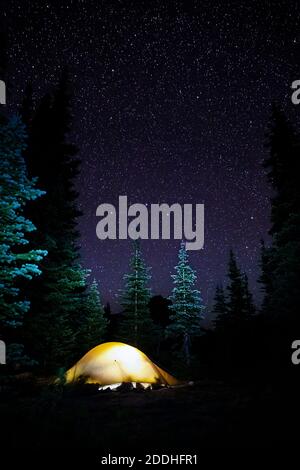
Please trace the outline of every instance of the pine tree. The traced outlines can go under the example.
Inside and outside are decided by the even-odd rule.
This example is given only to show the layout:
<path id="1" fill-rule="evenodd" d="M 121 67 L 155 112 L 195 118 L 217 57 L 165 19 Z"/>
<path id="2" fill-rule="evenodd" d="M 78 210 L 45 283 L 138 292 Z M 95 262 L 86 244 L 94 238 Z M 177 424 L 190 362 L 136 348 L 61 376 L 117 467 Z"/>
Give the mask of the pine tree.
<path id="1" fill-rule="evenodd" d="M 78 350 L 77 342 L 80 329 L 82 314 L 84 293 L 86 289 L 86 279 L 87 275 L 86 271 L 77 264 L 70 265 L 52 262 L 45 265 L 45 270 L 41 277 L 41 282 L 37 300 L 40 301 L 39 295 L 43 295 L 40 304 L 40 310 L 38 311 L 31 309 L 28 316 L 29 322 L 27 323 L 28 345 L 42 368 L 54 372 L 60 368 L 64 368 L 71 365 L 74 360 L 75 354 Z M 33 296 L 33 301 L 37 299 Z"/>
<path id="2" fill-rule="evenodd" d="M 265 296 L 263 307 L 263 311 L 267 317 L 275 321 L 277 325 L 292 332 L 300 327 L 300 298 L 299 294 L 300 276 L 300 266 L 299 262 L 300 252 L 300 187 L 299 183 L 300 165 L 300 138 L 290 124 L 281 110 L 273 106 L 272 124 L 269 132 L 268 143 L 270 154 L 264 165 L 268 170 L 268 178 L 275 193 L 272 201 L 271 220 L 272 224 L 270 232 L 272 236 L 272 246 L 263 251 L 261 280 L 264 284 Z"/>
<path id="3" fill-rule="evenodd" d="M 299 204 L 300 194 L 299 183 L 300 163 L 299 159 L 300 147 L 300 139 L 282 111 L 277 106 L 273 106 L 271 125 L 268 134 L 268 140 L 267 147 L 269 148 L 270 154 L 264 163 L 264 167 L 268 170 L 267 177 L 272 186 L 275 191 L 275 195 L 272 199 L 271 218 L 272 226 L 270 232 L 276 239 L 276 243 L 280 242 L 275 235 L 281 233 L 289 222 L 290 218 L 293 214 L 299 214 Z"/>
<path id="4" fill-rule="evenodd" d="M 229 317 L 227 307 L 226 298 L 223 286 L 221 285 L 217 285 L 214 300 L 214 305 L 212 311 L 213 317 L 214 315 L 214 320 L 213 322 L 216 329 L 222 329 L 226 326 L 228 318 Z"/>
<path id="5" fill-rule="evenodd" d="M 123 308 L 124 317 L 120 325 L 120 338 L 132 345 L 149 351 L 153 351 L 153 346 L 156 341 L 156 334 L 155 327 L 150 316 L 149 303 L 151 295 L 151 291 L 148 284 L 151 277 L 149 273 L 150 268 L 146 267 L 145 263 L 143 259 L 139 242 L 135 241 L 133 245 L 133 251 L 130 263 L 131 272 L 124 275 L 125 287 L 121 292 L 121 304 Z"/>
<path id="6" fill-rule="evenodd" d="M 87 297 L 83 305 L 83 318 L 80 330 L 80 341 L 82 345 L 83 353 L 85 353 L 102 342 L 105 338 L 108 324 L 108 320 L 105 318 L 105 314 L 101 299 L 100 293 L 99 293 L 97 281 L 94 279 L 86 294 Z"/>
<path id="7" fill-rule="evenodd" d="M 164 330 L 170 323 L 170 317 L 171 313 L 170 308 L 171 303 L 170 299 L 164 297 L 160 295 L 154 295 L 150 300 L 149 304 L 150 314 L 152 319 L 155 324 L 159 326 Z"/>
<path id="8" fill-rule="evenodd" d="M 190 361 L 191 351 L 191 344 L 193 337 L 200 335 L 200 323 L 203 318 L 203 312 L 204 308 L 200 292 L 194 288 L 197 277 L 195 272 L 189 264 L 188 255 L 184 242 L 182 242 L 180 248 L 178 256 L 179 263 L 175 268 L 176 274 L 172 276 L 175 287 L 173 289 L 172 294 L 169 298 L 172 302 L 170 309 L 174 312 L 170 319 L 173 323 L 167 327 L 168 334 L 178 337 L 182 346 L 182 351 L 187 365 Z"/>
<path id="9" fill-rule="evenodd" d="M 261 309 L 262 313 L 266 313 L 269 308 L 269 301 L 271 297 L 273 290 L 273 273 L 275 268 L 274 263 L 273 254 L 274 250 L 270 247 L 266 247 L 264 241 L 261 241 L 260 266 L 261 273 L 258 281 L 261 285 L 261 289 L 264 295 L 262 304 Z"/>
<path id="10" fill-rule="evenodd" d="M 253 316 L 256 312 L 255 306 L 253 302 L 253 298 L 252 294 L 249 289 L 248 277 L 244 272 L 242 279 L 243 286 L 244 304 L 244 310 L 245 318 L 249 319 L 248 318 Z"/>
<path id="11" fill-rule="evenodd" d="M 224 370 L 226 369 L 231 370 L 244 365 L 247 358 L 250 362 L 253 360 L 253 324 L 252 319 L 255 313 L 255 307 L 253 303 L 252 295 L 249 289 L 247 274 L 242 273 L 237 263 L 236 257 L 231 249 L 229 256 L 228 271 L 227 296 L 222 287 L 217 286 L 214 306 L 212 311 L 215 315 L 215 332 L 217 341 L 215 355 L 218 365 Z M 244 345 L 249 354 L 244 352 L 242 357 L 240 352 Z"/>
<path id="12" fill-rule="evenodd" d="M 21 280 L 31 280 L 35 276 L 40 274 L 39 264 L 47 253 L 45 250 L 28 248 L 28 234 L 36 229 L 34 224 L 24 216 L 24 209 L 28 201 L 32 201 L 42 196 L 44 192 L 36 188 L 36 179 L 30 180 L 27 176 L 23 155 L 26 145 L 26 136 L 23 124 L 17 116 L 5 123 L 0 123 L 0 217 L 1 221 L 0 230 L 0 324 L 1 330 L 15 328 L 21 326 L 25 315 L 28 311 L 30 304 L 21 288 Z"/>
<path id="13" fill-rule="evenodd" d="M 87 272 L 82 269 L 78 262 L 78 243 L 77 218 L 80 214 L 77 208 L 77 193 L 75 189 L 75 179 L 78 173 L 79 160 L 76 156 L 77 150 L 69 141 L 69 134 L 71 123 L 69 85 L 67 79 L 63 77 L 58 88 L 53 95 L 45 95 L 29 126 L 29 145 L 26 155 L 30 175 L 38 175 L 41 186 L 47 193 L 44 200 L 28 211 L 39 231 L 30 239 L 33 246 L 43 246 L 48 250 L 48 256 L 43 265 L 43 274 L 29 292 L 32 306 L 26 325 L 27 342 L 41 366 L 50 369 L 65 366 L 71 361 L 76 345 L 76 341 L 80 320 L 81 307 L 86 287 Z"/>
<path id="14" fill-rule="evenodd" d="M 232 250 L 230 250 L 228 270 L 228 276 L 229 282 L 227 287 L 228 295 L 227 307 L 228 319 L 228 323 L 232 326 L 240 326 L 242 322 L 249 319 L 255 312 L 255 308 L 253 302 L 252 295 L 249 290 L 247 274 L 242 274 L 240 269 L 237 264 L 235 256 Z"/>
<path id="15" fill-rule="evenodd" d="M 228 311 L 232 322 L 238 321 L 242 317 L 244 310 L 244 297 L 243 284 L 241 272 L 237 264 L 235 256 L 232 250 L 230 250 L 229 258 L 228 273 L 229 283 L 227 287 L 228 293 Z"/>

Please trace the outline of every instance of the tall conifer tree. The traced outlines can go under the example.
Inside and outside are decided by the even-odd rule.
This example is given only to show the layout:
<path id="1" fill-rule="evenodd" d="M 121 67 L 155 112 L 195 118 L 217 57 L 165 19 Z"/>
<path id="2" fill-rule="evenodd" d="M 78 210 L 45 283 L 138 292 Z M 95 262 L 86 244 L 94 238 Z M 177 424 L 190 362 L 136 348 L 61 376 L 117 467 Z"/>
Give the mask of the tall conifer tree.
<path id="1" fill-rule="evenodd" d="M 149 303 L 151 296 L 151 290 L 148 285 L 151 277 L 149 272 L 150 268 L 146 267 L 142 255 L 139 241 L 135 241 L 133 245 L 133 251 L 130 263 L 130 272 L 124 275 L 125 286 L 121 293 L 121 304 L 123 308 L 124 318 L 120 325 L 120 338 L 129 343 L 137 347 L 143 348 L 151 351 L 156 339 L 156 335 L 155 326 L 150 316 Z"/>
<path id="2" fill-rule="evenodd" d="M 97 281 L 94 279 L 91 285 L 86 292 L 86 298 L 83 304 L 83 313 L 82 324 L 80 330 L 80 338 L 79 340 L 82 346 L 82 353 L 85 353 L 92 348 L 103 342 L 107 332 L 108 320 L 106 318 L 99 291 Z"/>
<path id="3" fill-rule="evenodd" d="M 14 117 L 6 123 L 0 122 L 0 217 L 1 221 L 0 228 L 0 329 L 6 333 L 22 325 L 24 316 L 28 311 L 30 304 L 29 300 L 22 289 L 22 281 L 31 280 L 35 276 L 41 274 L 39 264 L 47 252 L 38 248 L 30 249 L 27 236 L 36 229 L 34 225 L 24 214 L 24 209 L 28 201 L 33 201 L 45 193 L 36 188 L 36 179 L 28 179 L 23 155 L 26 145 L 26 137 L 25 130 L 20 118 Z"/>
<path id="4" fill-rule="evenodd" d="M 203 318 L 203 313 L 204 307 L 201 296 L 200 291 L 194 288 L 197 277 L 195 272 L 189 264 L 188 255 L 184 242 L 182 242 L 180 248 L 178 256 L 178 263 L 175 268 L 176 274 L 172 275 L 174 286 L 172 294 L 169 298 L 172 302 L 170 308 L 173 313 L 170 318 L 172 322 L 167 328 L 169 335 L 173 335 L 179 338 L 183 354 L 186 362 L 189 363 L 191 355 L 191 342 L 194 337 L 200 335 L 200 323 Z"/>
<path id="5" fill-rule="evenodd" d="M 43 201 L 32 209 L 30 213 L 38 229 L 37 235 L 32 238 L 32 244 L 46 247 L 49 254 L 42 267 L 43 274 L 31 290 L 32 307 L 26 327 L 27 338 L 33 352 L 41 365 L 49 369 L 66 366 L 72 361 L 80 321 L 79 319 L 83 296 L 86 286 L 86 272 L 79 266 L 77 244 L 78 239 L 77 218 L 80 214 L 77 208 L 77 193 L 75 189 L 75 179 L 78 173 L 77 147 L 69 143 L 69 132 L 71 127 L 70 98 L 68 79 L 64 76 L 55 92 L 44 97 L 29 126 L 29 146 L 26 156 L 30 173 L 39 177 L 41 186 L 47 193 Z"/>
<path id="6" fill-rule="evenodd" d="M 265 314 L 283 328 L 293 331 L 300 328 L 300 298 L 299 294 L 300 276 L 300 187 L 299 183 L 300 167 L 300 138 L 283 113 L 277 106 L 273 107 L 272 121 L 269 131 L 268 139 L 269 155 L 264 164 L 268 171 L 268 178 L 275 193 L 272 199 L 271 217 L 272 226 L 270 232 L 272 236 L 272 244 L 270 248 L 263 247 L 262 254 L 262 272 L 261 281 L 264 285 L 265 295 L 263 310 Z"/>
<path id="7" fill-rule="evenodd" d="M 228 318 L 228 312 L 227 307 L 226 298 L 223 286 L 219 285 L 216 287 L 216 291 L 214 299 L 214 303 L 212 313 L 214 317 L 213 321 L 216 329 L 223 329 L 226 325 Z"/>

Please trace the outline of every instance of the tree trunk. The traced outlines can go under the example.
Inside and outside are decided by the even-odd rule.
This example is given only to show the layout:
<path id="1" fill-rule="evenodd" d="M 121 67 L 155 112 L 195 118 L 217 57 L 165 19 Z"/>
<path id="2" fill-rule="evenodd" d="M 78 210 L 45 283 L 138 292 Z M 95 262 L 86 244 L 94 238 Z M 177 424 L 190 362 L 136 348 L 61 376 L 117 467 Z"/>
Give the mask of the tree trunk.
<path id="1" fill-rule="evenodd" d="M 184 340 L 183 347 L 186 363 L 188 365 L 190 365 L 190 338 L 187 332 L 186 334 L 185 332 L 184 336 Z"/>

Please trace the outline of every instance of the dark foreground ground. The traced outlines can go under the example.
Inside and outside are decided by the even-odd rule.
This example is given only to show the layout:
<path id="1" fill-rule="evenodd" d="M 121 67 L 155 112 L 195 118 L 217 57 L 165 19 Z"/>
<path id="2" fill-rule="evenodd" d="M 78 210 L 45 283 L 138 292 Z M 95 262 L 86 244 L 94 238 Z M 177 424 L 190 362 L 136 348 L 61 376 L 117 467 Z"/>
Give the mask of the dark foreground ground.
<path id="1" fill-rule="evenodd" d="M 196 453 L 205 448 L 241 448 L 274 447 L 299 441 L 298 424 L 300 420 L 299 390 L 287 384 L 256 385 L 227 384 L 221 381 L 203 380 L 192 386 L 175 389 L 160 389 L 149 391 L 116 391 L 98 392 L 94 386 L 83 386 L 72 388 L 49 386 L 40 387 L 34 391 L 23 389 L 21 394 L 8 389 L 1 394 L 0 412 L 1 426 L 1 448 L 13 454 L 15 449 L 31 449 L 35 452 L 45 449 L 69 449 L 71 453 L 79 450 L 90 449 L 99 456 L 112 451 L 115 455 L 127 453 L 148 452 L 154 451 L 164 453 L 174 450 L 178 453 L 189 452 Z"/>

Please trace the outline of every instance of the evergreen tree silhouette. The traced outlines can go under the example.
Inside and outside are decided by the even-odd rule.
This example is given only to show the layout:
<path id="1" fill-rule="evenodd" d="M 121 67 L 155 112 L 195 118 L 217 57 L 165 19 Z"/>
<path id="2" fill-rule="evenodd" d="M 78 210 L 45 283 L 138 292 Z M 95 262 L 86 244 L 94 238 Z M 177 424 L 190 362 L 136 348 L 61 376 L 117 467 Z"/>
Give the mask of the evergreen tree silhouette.
<path id="1" fill-rule="evenodd" d="M 86 298 L 83 304 L 83 318 L 79 333 L 80 343 L 82 347 L 82 353 L 85 353 L 94 347 L 102 343 L 104 340 L 106 333 L 108 322 L 107 318 L 106 318 L 99 291 L 97 281 L 94 279 L 91 285 L 87 290 L 86 294 Z"/>
<path id="2" fill-rule="evenodd" d="M 86 285 L 87 272 L 80 267 L 78 257 L 78 241 L 77 218 L 80 214 L 77 208 L 77 193 L 74 186 L 79 167 L 76 147 L 69 142 L 69 132 L 71 127 L 70 98 L 68 77 L 64 75 L 53 95 L 48 94 L 43 98 L 30 124 L 29 130 L 30 134 L 29 145 L 26 155 L 29 174 L 38 176 L 40 187 L 46 190 L 45 199 L 28 210 L 38 230 L 31 240 L 33 246 L 37 245 L 47 248 L 48 256 L 42 266 L 42 275 L 29 292 L 32 307 L 25 326 L 27 341 L 41 366 L 51 370 L 68 365 L 72 361 L 80 322 L 80 312 Z"/>
<path id="3" fill-rule="evenodd" d="M 189 264 L 188 254 L 184 242 L 182 242 L 178 254 L 178 263 L 175 268 L 176 274 L 172 275 L 174 286 L 171 296 L 169 298 L 172 302 L 170 308 L 173 313 L 170 318 L 172 322 L 167 329 L 168 334 L 178 337 L 181 344 L 181 350 L 186 363 L 189 364 L 191 357 L 191 345 L 193 338 L 200 335 L 201 331 L 201 321 L 203 318 L 203 313 L 204 307 L 201 296 L 200 291 L 194 288 L 197 277 L 195 272 Z"/>
<path id="4" fill-rule="evenodd" d="M 217 285 L 214 300 L 214 305 L 212 311 L 212 313 L 214 317 L 213 323 L 216 329 L 222 329 L 226 326 L 228 318 L 228 312 L 225 293 L 222 285 Z"/>
<path id="5" fill-rule="evenodd" d="M 256 314 L 256 309 L 254 304 L 253 302 L 253 298 L 252 294 L 249 289 L 248 277 L 245 273 L 242 278 L 243 288 L 244 301 L 244 305 L 245 317 L 247 318 L 251 317 Z"/>
<path id="6" fill-rule="evenodd" d="M 25 217 L 24 210 L 28 201 L 33 201 L 42 196 L 43 192 L 36 188 L 36 179 L 28 179 L 23 154 L 26 144 L 26 133 L 20 118 L 16 117 L 10 119 L 7 123 L 0 122 L 0 216 L 1 220 L 0 233 L 0 330 L 6 332 L 21 326 L 23 322 L 24 316 L 28 312 L 30 304 L 22 287 L 22 281 L 31 281 L 33 277 L 41 274 L 39 264 L 47 252 L 38 248 L 32 249 L 28 247 L 28 235 L 36 229 L 31 220 Z"/>
<path id="7" fill-rule="evenodd" d="M 149 272 L 150 268 L 146 267 L 144 260 L 143 260 L 139 241 L 133 242 L 133 251 L 130 262 L 130 272 L 124 275 L 125 286 L 120 294 L 124 317 L 120 323 L 119 334 L 120 339 L 134 346 L 153 352 L 154 346 L 156 342 L 156 328 L 150 316 L 149 303 L 151 295 L 151 291 L 148 285 L 151 277 Z"/>
<path id="8" fill-rule="evenodd" d="M 300 187 L 299 183 L 300 171 L 300 140 L 299 136 L 292 127 L 282 111 L 278 107 L 273 106 L 272 121 L 268 135 L 268 147 L 270 153 L 264 164 L 268 171 L 268 178 L 275 193 L 272 199 L 271 218 L 271 225 L 272 244 L 270 248 L 262 247 L 262 274 L 260 280 L 263 284 L 265 293 L 263 308 L 265 315 L 282 328 L 292 331 L 299 330 L 300 326 L 300 302 L 299 298 L 300 270 L 299 258 L 300 254 Z"/>
<path id="9" fill-rule="evenodd" d="M 227 306 L 229 318 L 231 323 L 236 323 L 243 318 L 245 311 L 244 286 L 241 272 L 237 264 L 235 255 L 231 249 L 230 251 L 229 258 L 228 271 L 228 275 L 229 283 L 227 287 L 228 297 L 228 301 Z"/>

